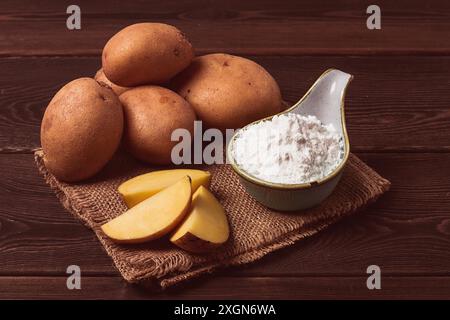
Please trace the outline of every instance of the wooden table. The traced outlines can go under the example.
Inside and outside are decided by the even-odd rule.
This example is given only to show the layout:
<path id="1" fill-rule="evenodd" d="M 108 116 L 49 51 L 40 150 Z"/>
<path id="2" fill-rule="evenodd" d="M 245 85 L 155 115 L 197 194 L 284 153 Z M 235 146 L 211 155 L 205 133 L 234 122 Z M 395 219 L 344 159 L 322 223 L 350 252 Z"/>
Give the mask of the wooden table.
<path id="1" fill-rule="evenodd" d="M 367 30 L 366 25 L 368 1 L 241 1 L 77 1 L 82 11 L 82 29 L 77 31 L 66 30 L 66 8 L 71 3 L 62 1 L 2 0 L 0 4 L 0 202 L 0 298 L 209 298 L 218 299 L 241 298 L 293 299 L 314 298 L 450 298 L 450 6 L 448 1 L 376 1 L 382 11 L 382 30 Z M 43 111 L 54 93 L 65 83 L 77 77 L 93 75 L 100 66 L 100 51 L 108 38 L 124 26 L 141 21 L 159 21 L 175 25 L 187 34 L 200 54 L 212 52 L 227 52 L 250 57 L 268 69 L 279 82 L 286 100 L 295 102 L 326 68 L 335 67 L 355 75 L 346 100 L 346 112 L 352 151 L 392 182 L 392 190 L 366 210 L 306 240 L 271 255 L 252 265 L 229 269 L 162 292 L 125 284 L 91 232 L 65 211 L 37 171 L 33 161 L 32 150 L 40 145 L 39 132 Z M 66 290 L 66 267 L 72 264 L 80 265 L 82 272 L 82 290 Z M 373 264 L 380 266 L 382 274 L 382 290 L 368 290 L 366 268 Z"/>

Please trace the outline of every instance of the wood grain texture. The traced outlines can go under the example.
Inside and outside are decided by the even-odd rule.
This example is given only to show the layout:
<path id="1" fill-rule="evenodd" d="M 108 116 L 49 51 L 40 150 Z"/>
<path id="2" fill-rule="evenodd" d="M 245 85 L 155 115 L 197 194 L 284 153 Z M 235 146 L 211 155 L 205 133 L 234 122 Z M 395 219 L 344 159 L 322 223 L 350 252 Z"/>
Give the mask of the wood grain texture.
<path id="1" fill-rule="evenodd" d="M 349 88 L 346 100 L 346 115 L 352 150 L 357 151 L 396 151 L 400 150 L 413 151 L 435 151 L 450 150 L 450 113 L 448 105 L 450 98 L 449 84 L 450 57 L 258 57 L 250 56 L 272 73 L 279 83 L 285 99 L 291 102 L 297 101 L 306 91 L 321 73 L 331 66 L 353 74 L 355 77 Z M 0 69 L 3 73 L 0 82 L 0 152 L 9 153 L 25 152 L 40 145 L 39 139 L 40 123 L 44 111 L 51 98 L 59 88 L 72 79 L 84 76 L 92 76 L 101 63 L 97 57 L 54 58 L 0 58 Z"/>
<path id="2" fill-rule="evenodd" d="M 446 0 L 425 1 L 420 0 L 376 1 L 382 11 L 382 30 L 370 31 L 366 28 L 366 8 L 374 1 L 340 0 L 335 1 L 213 0 L 117 1 L 78 0 L 82 13 L 82 31 L 69 31 L 65 28 L 69 1 L 1 0 L 0 6 L 0 126 L 0 298 L 22 298 L 201 299 L 307 299 L 450 298 L 450 136 L 449 81 L 450 59 L 450 2 Z M 63 85 L 74 78 L 93 75 L 100 65 L 99 55 L 106 40 L 125 25 L 146 21 L 174 24 L 186 33 L 199 53 L 228 52 L 247 56 L 266 67 L 278 81 L 286 101 L 295 102 L 326 68 L 335 67 L 355 75 L 346 99 L 346 115 L 352 148 L 367 163 L 392 182 L 392 189 L 374 205 L 314 236 L 270 255 L 254 264 L 224 270 L 162 292 L 151 287 L 128 285 L 123 281 L 91 231 L 83 226 L 63 208 L 38 173 L 30 153 L 39 144 L 39 128 L 44 109 L 55 92 Z M 369 291 L 366 287 L 366 267 L 372 264 L 380 265 L 382 272 L 382 291 Z M 66 267 L 72 264 L 80 265 L 83 277 L 81 291 L 66 290 Z"/>
<path id="3" fill-rule="evenodd" d="M 0 216 L 0 274 L 59 274 L 64 273 L 67 267 L 72 264 L 78 265 L 89 274 L 94 274 L 107 270 L 115 272 L 111 261 L 98 243 L 94 234 L 85 227 L 61 206 L 51 189 L 46 185 L 38 173 L 32 155 L 9 155 L 0 157 L 2 182 L 0 184 L 0 197 L 2 205 Z"/>
<path id="4" fill-rule="evenodd" d="M 273 0 L 253 1 L 227 0 L 217 1 L 178 1 L 109 1 L 107 5 L 102 1 L 78 1 L 82 12 L 82 30 L 69 31 L 66 27 L 68 1 L 23 1 L 3 0 L 0 5 L 0 55 L 98 55 L 106 42 L 115 32 L 132 23 L 152 21 L 173 24 L 186 33 L 199 53 L 214 52 L 229 52 L 241 54 L 288 54 L 305 55 L 327 54 L 450 54 L 450 6 L 446 0 L 422 1 L 395 1 L 381 0 L 376 2 L 382 9 L 382 29 L 374 31 L 366 28 L 366 8 L 373 2 L 349 0 L 329 1 L 277 1 Z"/>
<path id="5" fill-rule="evenodd" d="M 382 277 L 381 290 L 368 290 L 366 286 L 367 277 L 288 277 L 284 278 L 274 277 L 266 277 L 238 278 L 220 276 L 216 277 L 209 276 L 204 279 L 199 279 L 186 285 L 182 285 L 163 291 L 143 286 L 126 284 L 120 277 L 81 277 L 81 290 L 68 290 L 66 286 L 66 277 L 0 277 L 0 299 L 136 299 L 187 299 L 223 300 L 236 299 L 265 299 L 269 300 L 284 299 L 437 299 L 450 296 L 450 277 Z"/>
<path id="6" fill-rule="evenodd" d="M 270 255 L 256 263 L 243 267 L 228 269 L 223 273 L 244 276 L 303 276 L 310 275 L 363 276 L 368 265 L 378 264 L 386 275 L 449 275 L 450 257 L 450 199 L 449 195 L 450 153 L 428 154 L 409 154 L 397 153 L 375 154 L 358 154 L 371 166 L 392 182 L 391 190 L 368 209 L 337 224 L 309 239 Z M 70 264 L 80 265 L 85 273 L 91 275 L 117 275 L 109 257 L 105 254 L 91 232 L 64 210 L 52 192 L 44 183 L 34 166 L 32 155 L 9 154 L 0 156 L 1 179 L 0 184 L 0 200 L 3 205 L 0 209 L 0 275 L 62 275 Z"/>

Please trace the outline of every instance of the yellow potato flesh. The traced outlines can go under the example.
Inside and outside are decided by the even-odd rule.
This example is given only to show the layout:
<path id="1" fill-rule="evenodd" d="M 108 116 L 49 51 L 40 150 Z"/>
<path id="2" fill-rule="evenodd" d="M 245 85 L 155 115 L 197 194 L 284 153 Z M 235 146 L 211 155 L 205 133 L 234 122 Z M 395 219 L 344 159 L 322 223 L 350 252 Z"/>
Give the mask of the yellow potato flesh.
<path id="1" fill-rule="evenodd" d="M 189 169 L 175 169 L 171 170 L 165 170 L 155 171 L 135 177 L 123 183 L 119 186 L 118 191 L 120 193 L 128 208 L 132 207 L 165 188 L 171 185 L 180 179 L 185 176 L 190 176 L 192 183 L 192 191 L 195 192 L 200 185 L 208 187 L 210 180 L 210 173 L 206 171 Z"/>
<path id="2" fill-rule="evenodd" d="M 210 191 L 209 191 L 201 185 L 193 196 L 190 212 L 185 220 L 172 236 L 170 240 L 175 244 L 189 251 L 199 252 L 204 251 L 211 245 L 218 245 L 226 242 L 229 236 L 229 227 L 226 215 L 223 207 Z M 182 239 L 186 236 L 197 238 L 190 241 Z"/>
<path id="3" fill-rule="evenodd" d="M 191 202 L 191 184 L 189 176 L 185 176 L 179 181 L 130 209 L 116 218 L 105 224 L 101 227 L 104 233 L 116 242 L 129 243 L 137 243 L 144 242 L 158 238 L 168 233 L 181 222 L 188 210 Z"/>

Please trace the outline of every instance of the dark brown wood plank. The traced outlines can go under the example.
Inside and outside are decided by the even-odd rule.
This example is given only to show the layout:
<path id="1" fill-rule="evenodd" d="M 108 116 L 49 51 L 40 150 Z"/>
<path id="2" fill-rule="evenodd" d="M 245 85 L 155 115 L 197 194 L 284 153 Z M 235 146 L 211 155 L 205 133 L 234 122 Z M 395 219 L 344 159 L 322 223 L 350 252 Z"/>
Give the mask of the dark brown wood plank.
<path id="1" fill-rule="evenodd" d="M 0 277 L 0 299 L 154 299 L 200 299 L 217 300 L 240 299 L 381 299 L 448 299 L 450 295 L 450 277 L 382 277 L 381 284 L 381 290 L 367 290 L 365 277 L 335 277 L 275 278 L 271 277 L 251 278 L 216 277 L 212 276 L 162 291 L 155 288 L 126 284 L 120 277 L 81 277 L 81 290 L 67 290 L 65 277 Z"/>
<path id="2" fill-rule="evenodd" d="M 355 75 L 354 81 L 350 85 L 346 101 L 346 114 L 352 149 L 355 151 L 438 150 L 450 150 L 450 116 L 448 102 L 450 98 L 449 84 L 450 57 L 261 57 L 250 57 L 268 69 L 278 81 L 286 100 L 293 102 L 300 98 L 320 74 L 330 67 L 335 67 Z M 68 81 L 81 76 L 92 76 L 101 63 L 97 57 L 83 57 L 69 58 L 0 58 L 0 69 L 2 73 L 0 80 L 0 152 L 15 152 L 26 151 L 39 146 L 39 130 L 41 118 L 47 104 L 55 92 Z"/>
<path id="3" fill-rule="evenodd" d="M 107 6 L 103 1 L 78 1 L 82 11 L 82 30 L 70 31 L 66 29 L 66 9 L 70 2 L 56 1 L 23 1 L 3 0 L 0 5 L 0 55 L 68 55 L 99 54 L 107 39 L 123 27 L 133 23 L 151 21 L 168 23 L 177 26 L 188 35 L 199 53 L 224 51 L 242 54 L 380 54 L 450 54 L 450 6 L 446 0 L 422 1 L 395 1 L 381 0 L 376 2 L 382 9 L 382 30 L 373 31 L 366 29 L 366 8 L 373 2 L 348 0 L 332 1 L 277 1 L 273 0 L 247 1 L 234 0 L 230 1 L 109 1 Z"/>
<path id="4" fill-rule="evenodd" d="M 392 189 L 368 209 L 335 225 L 313 237 L 270 255 L 251 265 L 227 269 L 223 274 L 258 276 L 283 276 L 329 275 L 363 276 L 368 265 L 378 264 L 385 275 L 449 275 L 450 257 L 450 180 L 450 153 L 426 154 L 419 153 L 407 154 L 375 154 L 359 154 L 367 163 L 392 182 Z M 0 201 L 2 205 L 0 209 L 0 275 L 63 275 L 68 265 L 75 264 L 80 265 L 84 273 L 90 275 L 119 275 L 113 267 L 110 259 L 103 251 L 91 232 L 64 210 L 38 173 L 30 154 L 0 155 Z"/>
<path id="5" fill-rule="evenodd" d="M 59 274 L 64 273 L 67 267 L 72 264 L 78 265 L 89 274 L 107 271 L 116 274 L 111 261 L 98 243 L 94 234 L 80 223 L 61 206 L 51 189 L 46 185 L 35 167 L 32 155 L 10 155 L 5 157 L 0 156 L 1 169 L 0 196 L 2 206 L 0 214 L 0 274 Z"/>

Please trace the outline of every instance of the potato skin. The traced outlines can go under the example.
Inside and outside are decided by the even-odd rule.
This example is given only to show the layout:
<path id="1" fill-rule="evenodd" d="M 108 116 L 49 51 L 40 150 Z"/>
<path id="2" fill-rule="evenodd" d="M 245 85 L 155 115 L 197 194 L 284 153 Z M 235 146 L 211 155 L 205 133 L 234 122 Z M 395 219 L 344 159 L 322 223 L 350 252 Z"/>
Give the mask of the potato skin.
<path id="1" fill-rule="evenodd" d="M 234 129 L 242 127 L 251 122 L 280 112 L 282 107 L 282 100 L 280 90 L 275 80 L 264 68 L 252 61 L 241 57 L 218 53 L 198 57 L 193 60 L 190 66 L 174 78 L 169 86 L 188 101 L 196 112 L 198 117 L 206 127 L 217 128 L 223 130 L 230 128 Z"/>
<path id="2" fill-rule="evenodd" d="M 102 68 L 100 69 L 99 69 L 95 75 L 94 79 L 98 82 L 101 82 L 105 84 L 112 89 L 114 93 L 118 96 L 119 96 L 124 92 L 130 89 L 129 87 L 125 87 L 119 86 L 113 83 L 108 79 L 104 73 Z"/>
<path id="3" fill-rule="evenodd" d="M 188 102 L 171 90 L 157 86 L 140 86 L 127 91 L 119 97 L 123 105 L 125 118 L 124 143 L 129 152 L 139 160 L 153 164 L 171 164 L 171 153 L 172 149 L 178 142 L 171 142 L 171 134 L 175 129 L 182 128 L 188 129 L 193 138 L 194 124 L 196 118 L 196 114 Z"/>
<path id="4" fill-rule="evenodd" d="M 194 56 L 194 51 L 191 44 L 181 31 L 174 27 L 166 24 L 156 23 L 140 23 L 131 25 L 123 29 L 116 34 L 108 41 L 103 50 L 102 57 L 102 64 L 105 75 L 109 79 L 114 83 L 121 86 L 130 87 L 147 84 L 162 84 L 166 82 L 189 65 Z"/>
<path id="5" fill-rule="evenodd" d="M 225 244 L 222 243 L 215 243 L 201 239 L 189 232 L 188 232 L 178 239 L 172 242 L 177 246 L 189 252 L 200 254 L 212 251 Z"/>
<path id="6" fill-rule="evenodd" d="M 103 86 L 91 78 L 80 78 L 72 81 L 59 90 L 50 102 L 44 114 L 41 126 L 41 143 L 44 153 L 44 162 L 48 170 L 59 179 L 65 181 L 79 181 L 91 177 L 102 169 L 111 158 L 120 144 L 123 128 L 123 111 L 119 100 L 110 88 Z"/>

